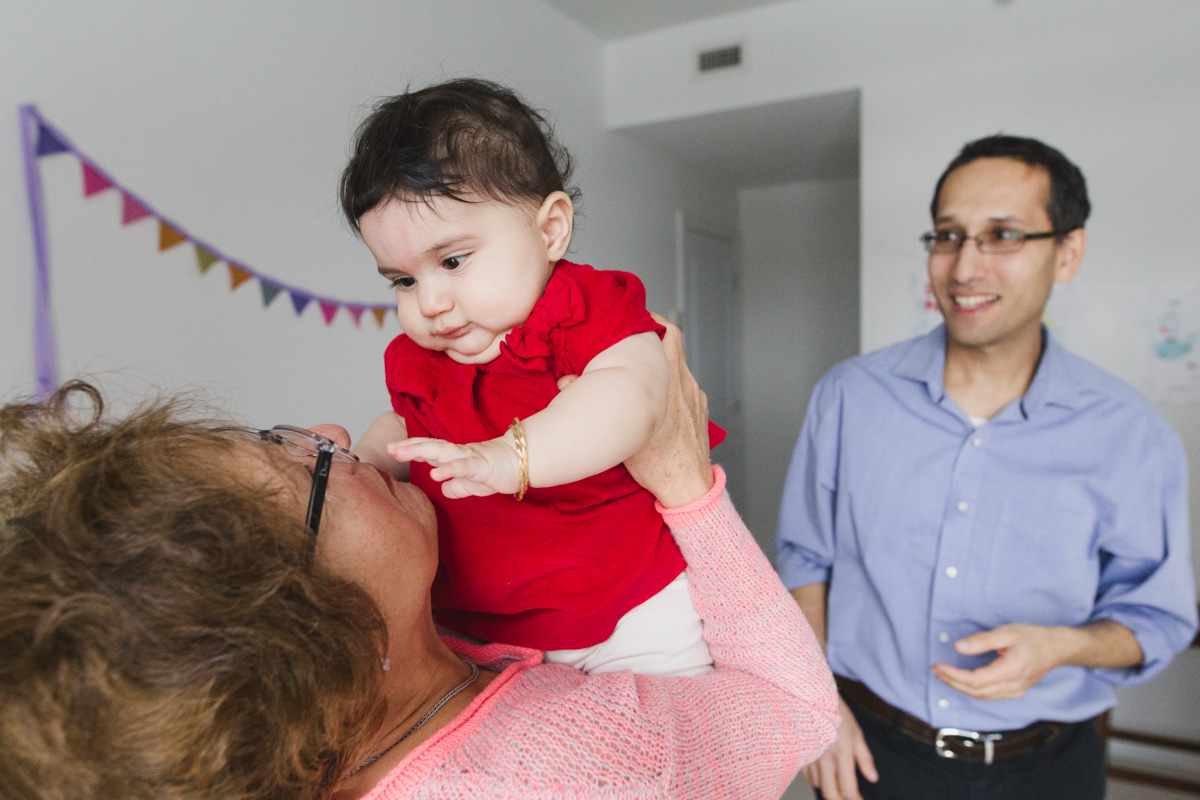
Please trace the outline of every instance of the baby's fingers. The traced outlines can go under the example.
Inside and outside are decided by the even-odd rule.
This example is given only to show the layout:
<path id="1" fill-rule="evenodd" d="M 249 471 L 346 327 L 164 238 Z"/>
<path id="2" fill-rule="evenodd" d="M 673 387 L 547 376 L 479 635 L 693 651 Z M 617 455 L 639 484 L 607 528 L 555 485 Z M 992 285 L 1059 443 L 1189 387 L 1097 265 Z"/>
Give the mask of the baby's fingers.
<path id="1" fill-rule="evenodd" d="M 447 498 L 456 499 L 478 496 L 487 496 L 498 493 L 495 489 L 484 483 L 463 478 L 453 478 L 442 483 L 442 492 Z"/>
<path id="2" fill-rule="evenodd" d="M 471 482 L 487 480 L 491 473 L 488 463 L 482 456 L 469 452 L 461 454 L 457 457 L 438 462 L 434 469 L 429 473 L 432 479 L 438 481 L 447 481 L 455 479 Z"/>
<path id="3" fill-rule="evenodd" d="M 415 461 L 438 465 L 461 457 L 469 452 L 460 446 L 442 440 L 426 438 L 411 438 L 389 444 L 386 449 L 389 454 L 398 461 L 404 462 Z"/>

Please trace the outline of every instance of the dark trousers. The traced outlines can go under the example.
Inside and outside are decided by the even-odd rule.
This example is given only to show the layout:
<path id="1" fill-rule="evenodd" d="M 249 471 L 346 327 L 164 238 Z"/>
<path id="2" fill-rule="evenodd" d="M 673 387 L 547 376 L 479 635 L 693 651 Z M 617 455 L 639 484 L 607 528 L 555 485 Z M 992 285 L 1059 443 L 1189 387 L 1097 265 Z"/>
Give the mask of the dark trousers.
<path id="1" fill-rule="evenodd" d="M 1050 742 L 1030 752 L 998 760 L 992 764 L 939 757 L 932 745 L 913 738 L 854 705 L 849 704 L 871 750 L 879 775 L 879 783 L 871 784 L 859 775 L 859 790 L 865 800 L 1104 800 L 1106 786 L 1104 748 L 1092 720 L 1068 725 Z"/>

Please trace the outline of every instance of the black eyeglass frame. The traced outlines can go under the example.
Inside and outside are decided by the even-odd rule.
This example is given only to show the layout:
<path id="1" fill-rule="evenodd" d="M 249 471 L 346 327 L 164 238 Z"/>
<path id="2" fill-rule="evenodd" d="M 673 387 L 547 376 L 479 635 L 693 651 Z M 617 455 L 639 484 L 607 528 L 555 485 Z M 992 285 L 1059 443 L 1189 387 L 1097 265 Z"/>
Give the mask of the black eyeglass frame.
<path id="1" fill-rule="evenodd" d="M 335 460 L 344 463 L 356 463 L 360 461 L 359 457 L 343 448 L 332 440 L 304 428 L 287 425 L 276 425 L 269 429 L 239 428 L 234 430 L 255 436 L 262 441 L 279 445 L 292 454 L 315 458 L 316 462 L 312 472 L 312 482 L 305 519 L 305 525 L 309 532 L 309 557 L 312 552 L 319 529 L 330 470 Z"/>
<path id="2" fill-rule="evenodd" d="M 923 234 L 919 238 L 928 253 L 932 255 L 947 255 L 960 253 L 968 240 L 973 240 L 981 253 L 994 255 L 999 254 L 1010 254 L 1020 251 L 1027 241 L 1044 239 L 1063 236 L 1066 232 L 1054 231 L 1031 233 L 1026 233 L 1004 229 L 1017 235 L 1016 240 L 1008 240 L 1005 246 L 997 249 L 996 244 L 1001 240 L 994 240 L 985 244 L 985 237 L 996 234 L 997 230 L 991 230 L 971 236 L 963 233 L 953 249 L 937 250 L 939 231 L 929 231 Z"/>

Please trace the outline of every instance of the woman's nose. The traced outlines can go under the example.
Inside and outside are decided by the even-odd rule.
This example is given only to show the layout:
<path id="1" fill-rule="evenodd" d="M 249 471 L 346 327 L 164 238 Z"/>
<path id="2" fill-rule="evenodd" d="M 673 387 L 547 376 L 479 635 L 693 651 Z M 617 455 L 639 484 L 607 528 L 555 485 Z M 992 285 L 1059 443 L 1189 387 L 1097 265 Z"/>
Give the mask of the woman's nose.
<path id="1" fill-rule="evenodd" d="M 350 450 L 351 438 L 346 429 L 338 425 L 332 424 L 320 424 L 309 427 L 312 432 L 330 439 L 343 449 Z"/>

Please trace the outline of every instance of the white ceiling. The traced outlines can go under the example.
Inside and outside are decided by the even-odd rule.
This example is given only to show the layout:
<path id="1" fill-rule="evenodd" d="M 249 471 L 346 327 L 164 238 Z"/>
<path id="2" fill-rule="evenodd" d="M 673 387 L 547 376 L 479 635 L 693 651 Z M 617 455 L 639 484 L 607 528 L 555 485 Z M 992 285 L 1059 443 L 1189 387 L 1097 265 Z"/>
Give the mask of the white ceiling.
<path id="1" fill-rule="evenodd" d="M 780 0 L 546 0 L 549 4 L 558 8 L 579 22 L 602 39 L 613 39 L 732 12 L 773 4 Z"/>
<path id="2" fill-rule="evenodd" d="M 645 142 L 679 160 L 715 175 L 735 188 L 857 176 L 859 168 L 859 94 L 857 90 L 822 96 L 799 98 L 779 103 L 622 128 L 618 131 Z M 545 0 L 578 21 L 602 39 L 613 39 L 728 13 L 774 4 L 781 0 Z"/>
<path id="3" fill-rule="evenodd" d="M 709 172 L 735 188 L 853 177 L 859 174 L 859 91 L 847 91 L 619 129 L 623 133 L 645 142 L 681 161 Z"/>

